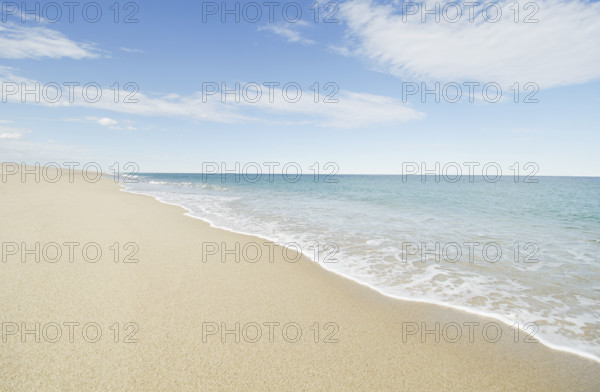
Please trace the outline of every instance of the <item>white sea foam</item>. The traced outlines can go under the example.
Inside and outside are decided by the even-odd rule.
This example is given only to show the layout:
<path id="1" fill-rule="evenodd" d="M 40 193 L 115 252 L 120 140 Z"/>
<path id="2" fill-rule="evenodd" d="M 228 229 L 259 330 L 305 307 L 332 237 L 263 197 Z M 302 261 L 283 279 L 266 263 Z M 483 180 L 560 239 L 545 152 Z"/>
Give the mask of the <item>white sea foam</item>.
<path id="1" fill-rule="evenodd" d="M 597 288 L 600 275 L 599 251 L 600 219 L 597 197 L 600 181 L 547 179 L 526 189 L 524 184 L 437 184 L 403 183 L 393 179 L 386 180 L 361 176 L 343 177 L 338 185 L 332 186 L 310 182 L 295 184 L 281 182 L 263 184 L 213 183 L 202 181 L 200 175 L 141 175 L 139 184 L 126 184 L 126 190 L 151 195 L 164 202 L 184 206 L 190 215 L 208 221 L 215 226 L 238 232 L 257 235 L 283 244 L 294 242 L 309 250 L 315 243 L 334 243 L 338 245 L 337 263 L 321 264 L 327 269 L 369 286 L 391 297 L 442 304 L 496 318 L 511 324 L 535 323 L 541 327 L 536 337 L 546 345 L 600 360 L 600 292 Z M 401 245 L 408 242 L 425 243 L 426 249 L 435 249 L 435 243 L 495 243 L 504 251 L 498 262 L 489 262 L 479 255 L 470 260 L 464 257 L 455 263 L 446 261 L 436 262 L 436 254 L 428 254 L 423 260 Z M 524 263 L 523 258 L 533 253 L 538 262 Z M 561 208 L 563 199 L 569 199 L 569 209 Z M 578 199 L 572 199 L 573 187 L 577 188 Z M 582 225 L 580 216 L 583 212 L 588 217 Z"/>

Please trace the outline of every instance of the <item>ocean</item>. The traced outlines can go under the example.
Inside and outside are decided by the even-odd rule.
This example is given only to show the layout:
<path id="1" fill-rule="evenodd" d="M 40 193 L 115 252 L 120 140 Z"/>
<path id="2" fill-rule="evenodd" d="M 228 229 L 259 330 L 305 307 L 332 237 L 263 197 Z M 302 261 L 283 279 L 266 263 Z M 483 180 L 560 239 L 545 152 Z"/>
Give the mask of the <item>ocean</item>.
<path id="1" fill-rule="evenodd" d="M 600 361 L 600 178 L 554 177 L 537 177 L 528 183 L 506 176 L 494 182 L 482 176 L 465 177 L 453 182 L 433 176 L 339 175 L 332 177 L 304 175 L 295 179 L 278 175 L 257 178 L 232 174 L 163 174 L 143 173 L 129 178 L 123 185 L 125 191 L 150 195 L 163 202 L 182 206 L 193 216 L 209 222 L 216 227 L 254 235 L 299 249 L 324 268 L 371 287 L 385 295 L 402 299 L 440 304 L 495 318 L 524 329 L 543 344 Z"/>

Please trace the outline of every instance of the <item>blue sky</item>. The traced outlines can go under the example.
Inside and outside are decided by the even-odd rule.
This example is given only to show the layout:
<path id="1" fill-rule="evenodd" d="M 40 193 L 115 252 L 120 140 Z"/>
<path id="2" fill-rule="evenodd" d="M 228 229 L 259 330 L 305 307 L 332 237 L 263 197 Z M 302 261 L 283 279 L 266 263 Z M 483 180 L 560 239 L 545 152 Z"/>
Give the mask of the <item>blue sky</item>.
<path id="1" fill-rule="evenodd" d="M 114 22 L 110 2 L 97 2 L 103 13 L 97 24 L 84 20 L 81 10 L 88 2 L 75 9 L 73 22 L 68 21 L 68 9 L 61 1 L 62 19 L 55 23 L 28 15 L 26 23 L 21 20 L 21 3 L 4 2 L 0 30 L 0 80 L 3 84 L 3 101 L 0 105 L 0 153 L 3 161 L 43 162 L 56 161 L 137 162 L 141 171 L 199 172 L 203 162 L 298 162 L 308 168 L 312 162 L 337 162 L 341 173 L 401 173 L 403 162 L 499 162 L 504 169 L 515 163 L 536 162 L 542 175 L 600 175 L 599 133 L 600 83 L 600 3 L 573 1 L 537 1 L 528 9 L 521 8 L 516 23 L 513 2 L 499 2 L 503 17 L 495 22 L 485 21 L 480 13 L 469 22 L 466 6 L 462 6 L 463 16 L 454 24 L 443 18 L 437 24 L 431 15 L 422 23 L 420 10 L 413 16 L 401 2 L 354 0 L 320 5 L 319 22 L 314 22 L 314 1 L 277 2 L 272 22 L 264 2 L 257 2 L 263 14 L 255 23 L 245 19 L 241 8 L 249 2 L 240 2 L 240 23 L 231 15 L 221 22 L 221 2 L 145 2 L 120 2 L 119 24 Z M 34 86 L 37 81 L 43 86 L 53 82 L 61 86 L 63 97 L 58 103 L 36 102 L 32 95 L 7 94 L 11 86 Z M 462 99 L 455 104 L 429 94 L 423 102 L 419 94 L 406 96 L 406 88 L 424 83 L 429 87 L 462 85 Z M 251 94 L 259 84 L 264 95 L 256 102 L 228 95 L 226 103 L 221 102 L 221 94 L 202 95 L 204 85 L 235 87 L 236 81 Z M 86 102 L 76 87 L 74 102 L 68 102 L 66 82 L 97 83 L 102 87 L 102 99 L 95 103 Z M 487 102 L 477 86 L 471 103 L 464 82 L 498 85 L 503 89 L 498 103 Z M 281 85 L 296 83 L 303 92 L 298 103 L 282 99 Z M 125 83 L 138 85 L 137 103 L 123 103 Z M 534 84 L 530 90 L 520 92 L 518 104 L 513 101 L 514 82 Z M 270 103 L 265 82 L 280 83 Z M 526 94 L 535 88 L 537 103 L 523 103 Z M 122 23 L 125 17 L 134 10 L 138 23 Z M 320 102 L 314 103 L 314 82 L 320 83 Z M 114 83 L 119 83 L 119 104 L 113 101 Z M 302 19 L 293 23 L 296 6 L 302 10 Z M 333 14 L 337 23 L 323 23 L 326 14 Z M 322 103 L 328 92 L 339 102 Z M 288 7 L 288 21 L 283 16 L 282 7 Z M 219 8 L 216 15 L 208 13 L 214 5 Z M 35 10 L 35 2 L 26 2 L 28 9 Z M 229 0 L 226 7 L 233 9 L 237 3 Z M 526 15 L 538 22 L 524 23 Z M 40 2 L 40 14 L 48 2 Z M 424 6 L 434 10 L 435 1 Z"/>

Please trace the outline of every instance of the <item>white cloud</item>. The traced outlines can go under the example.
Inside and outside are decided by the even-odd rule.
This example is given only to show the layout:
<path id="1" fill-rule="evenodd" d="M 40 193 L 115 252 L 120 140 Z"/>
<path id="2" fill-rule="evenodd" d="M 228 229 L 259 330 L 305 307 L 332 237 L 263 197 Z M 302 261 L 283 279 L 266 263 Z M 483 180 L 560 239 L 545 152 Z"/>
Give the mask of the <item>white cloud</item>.
<path id="1" fill-rule="evenodd" d="M 272 23 L 268 25 L 259 28 L 258 31 L 268 31 L 285 38 L 287 42 L 294 43 L 299 43 L 305 45 L 310 45 L 315 44 L 315 41 L 303 37 L 301 33 L 294 28 L 301 27 L 305 27 L 309 24 L 303 21 L 299 21 L 293 24 L 291 23 L 284 23 L 276 24 Z"/>
<path id="2" fill-rule="evenodd" d="M 134 122 L 130 120 L 119 121 L 106 117 L 84 116 L 86 117 L 78 117 L 64 118 L 63 121 L 70 122 L 80 122 L 97 124 L 108 128 L 112 130 L 121 130 L 134 131 L 139 129 L 131 125 L 118 125 L 124 123 L 132 124 Z"/>
<path id="3" fill-rule="evenodd" d="M 350 0 L 340 5 L 341 16 L 347 27 L 346 48 L 336 51 L 361 57 L 374 65 L 376 69 L 412 81 L 463 81 L 496 82 L 502 85 L 511 85 L 515 82 L 533 82 L 544 88 L 582 83 L 600 78 L 600 3 L 575 0 L 540 0 L 533 3 L 540 7 L 536 13 L 534 8 L 524 9 L 526 2 L 520 2 L 519 23 L 514 23 L 514 0 L 499 0 L 502 11 L 501 19 L 494 23 L 483 20 L 482 14 L 477 14 L 474 21 L 469 21 L 469 9 L 463 3 L 461 19 L 455 23 L 447 22 L 455 16 L 450 13 L 437 24 L 430 14 L 422 24 L 420 15 L 402 15 L 401 3 L 380 5 L 368 0 Z M 523 23 L 524 18 L 535 12 L 532 19 L 538 19 L 539 23 Z M 426 9 L 434 9 L 434 2 L 428 1 Z M 494 11 L 490 9 L 489 16 L 494 17 Z M 478 2 L 485 5 L 490 2 Z"/>
<path id="4" fill-rule="evenodd" d="M 349 56 L 353 55 L 353 53 L 348 47 L 344 46 L 340 46 L 330 45 L 329 48 L 330 49 L 335 53 L 339 54 L 343 56 L 349 57 Z"/>
<path id="5" fill-rule="evenodd" d="M 232 95 L 224 96 L 228 100 L 223 104 L 221 94 L 210 95 L 199 92 L 186 96 L 167 94 L 152 97 L 139 92 L 131 98 L 138 102 L 125 102 L 131 92 L 120 90 L 115 103 L 115 92 L 106 88 L 100 92 L 101 99 L 96 102 L 85 101 L 82 87 L 78 86 L 73 89 L 74 102 L 68 102 L 69 91 L 62 91 L 62 101 L 51 103 L 41 100 L 41 105 L 60 107 L 82 107 L 105 110 L 132 115 L 177 117 L 219 123 L 236 123 L 309 124 L 320 126 L 342 128 L 354 128 L 379 124 L 394 124 L 423 118 L 424 114 L 394 98 L 364 93 L 340 90 L 332 98 L 338 101 L 334 103 L 323 103 L 326 96 L 333 93 L 333 89 L 327 89 L 323 85 L 315 103 L 315 94 L 305 86 L 298 101 L 294 103 L 295 90 L 291 88 L 285 98 L 281 87 L 272 89 L 273 101 L 269 99 L 271 94 L 266 86 L 260 86 L 262 97 L 256 102 L 251 102 L 257 91 L 254 87 L 246 89 L 247 99 L 241 99 L 237 103 Z M 15 75 L 11 68 L 0 67 L 0 81 L 9 80 L 19 85 L 33 86 L 39 82 Z M 118 121 L 105 117 L 92 117 L 87 119 L 112 129 L 135 130 L 133 126 L 119 127 Z M 23 98 L 19 93 L 5 97 L 9 102 L 21 103 Z M 48 87 L 48 95 L 52 97 L 59 95 L 52 91 L 53 87 Z M 246 87 L 255 85 L 240 83 L 240 92 Z M 32 98 L 24 101 L 34 104 Z"/>
<path id="6" fill-rule="evenodd" d="M 21 139 L 24 135 L 29 133 L 31 132 L 30 130 L 18 127 L 14 127 L 0 126 L 0 139 L 5 140 L 12 140 Z"/>
<path id="7" fill-rule="evenodd" d="M 21 134 L 17 132 L 0 132 L 0 139 L 19 139 L 21 136 Z"/>
<path id="8" fill-rule="evenodd" d="M 394 98 L 370 94 L 347 91 L 340 91 L 335 96 L 338 102 L 332 103 L 324 103 L 325 93 L 319 97 L 319 102 L 315 104 L 313 92 L 304 91 L 299 101 L 292 103 L 294 93 L 290 93 L 286 100 L 281 89 L 273 88 L 273 102 L 269 102 L 267 89 L 262 87 L 262 98 L 254 103 L 243 98 L 236 102 L 233 96 L 228 96 L 225 104 L 221 100 L 222 96 L 218 94 L 203 97 L 201 92 L 186 96 L 175 98 L 171 95 L 152 97 L 139 93 L 134 97 L 140 102 L 134 103 L 124 103 L 125 92 L 116 104 L 110 91 L 106 90 L 101 101 L 94 104 L 79 100 L 72 105 L 109 110 L 121 113 L 149 116 L 181 117 L 196 120 L 220 123 L 242 123 L 255 122 L 289 124 L 310 124 L 321 126 L 344 128 L 354 128 L 376 124 L 392 124 L 424 118 L 423 114 Z M 117 124 L 112 124 L 111 128 L 115 129 Z M 250 88 L 247 95 L 252 95 Z"/>
<path id="9" fill-rule="evenodd" d="M 143 51 L 139 49 L 123 47 L 120 47 L 120 50 L 131 53 L 143 53 Z"/>
<path id="10" fill-rule="evenodd" d="M 81 59 L 86 58 L 95 58 L 100 55 L 91 44 L 75 42 L 71 40 L 58 31 L 52 30 L 45 27 L 37 27 L 21 26 L 10 24 L 0 24 L 0 58 L 12 59 L 63 58 Z"/>
<path id="11" fill-rule="evenodd" d="M 108 118 L 104 117 L 97 120 L 97 123 L 101 125 L 109 127 L 117 124 L 119 123 L 115 120 Z"/>
<path id="12" fill-rule="evenodd" d="M 324 103 L 322 97 L 320 103 L 315 103 L 313 95 L 304 94 L 298 102 L 290 103 L 283 99 L 276 100 L 272 103 L 265 101 L 259 109 L 269 114 L 283 114 L 288 118 L 296 114 L 295 122 L 313 124 L 318 126 L 340 128 L 353 128 L 366 127 L 376 124 L 395 124 L 424 118 L 425 115 L 393 98 L 384 96 L 348 91 L 341 91 L 335 95 L 336 102 Z M 280 90 L 276 90 L 275 95 L 284 94 Z M 286 122 L 294 124 L 294 119 Z"/>
<path id="13" fill-rule="evenodd" d="M 84 120 L 92 121 L 98 124 L 110 128 L 108 129 L 117 130 L 126 130 L 130 131 L 137 130 L 137 128 L 132 126 L 118 126 L 119 122 L 113 119 L 105 117 L 101 118 L 95 117 L 86 117 Z"/>

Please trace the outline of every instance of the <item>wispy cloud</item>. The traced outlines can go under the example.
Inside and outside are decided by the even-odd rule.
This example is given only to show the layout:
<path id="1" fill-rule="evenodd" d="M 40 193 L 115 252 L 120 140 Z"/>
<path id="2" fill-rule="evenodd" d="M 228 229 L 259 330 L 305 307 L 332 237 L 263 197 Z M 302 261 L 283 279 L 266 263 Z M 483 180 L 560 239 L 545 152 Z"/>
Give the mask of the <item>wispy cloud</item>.
<path id="1" fill-rule="evenodd" d="M 324 103 L 325 94 L 321 95 L 316 103 L 313 93 L 304 92 L 296 102 L 280 88 L 273 88 L 272 94 L 275 99 L 269 100 L 269 91 L 261 90 L 262 98 L 255 102 L 244 98 L 237 102 L 230 96 L 224 104 L 221 94 L 207 95 L 200 92 L 185 96 L 174 94 L 166 94 L 158 96 L 149 96 L 139 92 L 133 97 L 137 102 L 125 103 L 130 93 L 126 91 L 120 91 L 116 100 L 113 91 L 106 88 L 100 92 L 101 99 L 96 102 L 85 101 L 83 88 L 74 86 L 73 94 L 75 98 L 72 102 L 65 100 L 54 103 L 40 101 L 41 105 L 60 107 L 83 107 L 133 115 L 177 117 L 217 123 L 245 123 L 252 122 L 289 125 L 308 124 L 317 126 L 343 128 L 355 128 L 381 124 L 395 124 L 424 118 L 424 114 L 392 97 L 341 90 L 333 97 L 338 102 Z M 0 66 L 0 82 L 7 81 L 33 86 L 40 82 L 15 75 L 13 69 Z M 120 127 L 117 121 L 108 117 L 94 117 L 93 121 L 100 125 L 116 129 L 134 130 L 134 127 Z M 17 94 L 8 97 L 8 102 L 22 103 L 21 97 Z M 259 90 L 248 88 L 246 93 L 254 97 Z M 49 96 L 59 95 L 49 90 Z M 32 104 L 36 102 L 25 100 Z"/>
<path id="2" fill-rule="evenodd" d="M 5 140 L 15 140 L 20 139 L 26 134 L 30 133 L 31 131 L 30 130 L 18 127 L 14 127 L 0 126 L 0 139 Z"/>
<path id="3" fill-rule="evenodd" d="M 129 125 L 125 126 L 126 125 L 119 125 L 119 121 L 115 120 L 111 118 L 105 117 L 97 118 L 99 117 L 85 117 L 84 120 L 93 122 L 113 130 L 126 130 L 130 131 L 137 130 L 137 128 Z"/>
<path id="4" fill-rule="evenodd" d="M 506 86 L 518 82 L 533 82 L 544 88 L 582 83 L 600 78 L 600 3 L 581 0 L 540 0 L 535 2 L 539 8 L 532 17 L 538 23 L 524 23 L 523 19 L 536 9 L 523 10 L 523 4 L 508 0 L 501 0 L 497 3 L 502 9 L 502 18 L 494 23 L 483 20 L 481 12 L 485 4 L 475 7 L 477 18 L 470 20 L 467 5 L 462 6 L 463 14 L 456 23 L 451 23 L 443 18 L 436 24 L 433 16 L 428 14 L 426 23 L 421 23 L 421 15 L 402 15 L 401 1 L 383 5 L 368 0 L 348 0 L 340 6 L 341 16 L 347 28 L 347 40 L 344 48 L 336 51 L 364 58 L 378 70 L 406 79 L 446 81 L 465 81 L 496 82 Z M 521 11 L 517 24 L 515 20 L 514 4 L 520 4 Z M 434 4 L 426 3 L 428 9 L 434 9 Z"/>
<path id="5" fill-rule="evenodd" d="M 119 123 L 115 120 L 108 118 L 104 117 L 97 120 L 97 123 L 101 125 L 109 127 L 117 124 Z"/>
<path id="6" fill-rule="evenodd" d="M 120 47 L 120 50 L 130 53 L 143 53 L 143 51 L 139 49 L 123 47 Z"/>
<path id="7" fill-rule="evenodd" d="M 1 132 L 1 127 L 0 129 L 0 139 L 18 139 L 22 136 L 20 133 L 16 132 Z"/>
<path id="8" fill-rule="evenodd" d="M 0 25 L 0 58 L 11 59 L 29 59 L 50 58 L 55 59 L 66 58 L 79 59 L 99 57 L 99 53 L 92 44 L 72 41 L 60 32 L 44 27 L 34 27 L 23 25 L 21 26 L 9 23 Z"/>
<path id="9" fill-rule="evenodd" d="M 316 43 L 315 41 L 305 38 L 297 29 L 308 26 L 308 23 L 304 21 L 299 21 L 293 24 L 289 23 L 282 23 L 276 24 L 272 23 L 268 25 L 260 27 L 258 30 L 261 31 L 268 31 L 280 36 L 287 40 L 287 42 L 294 43 L 299 43 L 305 45 L 311 45 Z"/>

